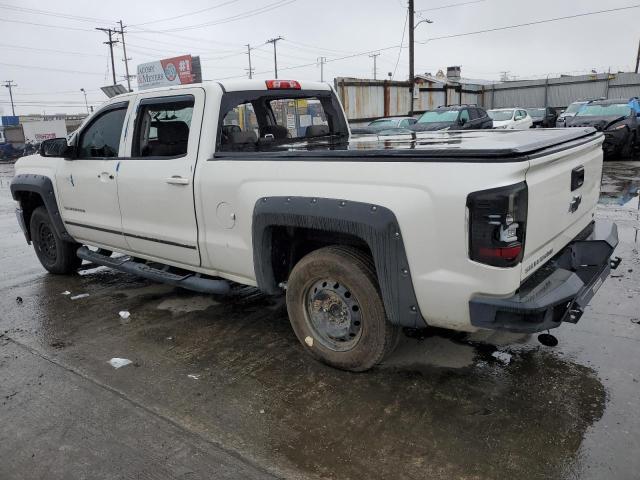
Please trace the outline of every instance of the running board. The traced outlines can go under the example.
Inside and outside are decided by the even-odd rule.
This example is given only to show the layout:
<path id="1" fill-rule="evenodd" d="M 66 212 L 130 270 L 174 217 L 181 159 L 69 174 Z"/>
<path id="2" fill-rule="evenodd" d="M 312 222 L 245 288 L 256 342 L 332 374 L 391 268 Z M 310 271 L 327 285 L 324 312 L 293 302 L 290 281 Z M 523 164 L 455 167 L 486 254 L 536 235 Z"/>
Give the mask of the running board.
<path id="1" fill-rule="evenodd" d="M 135 275 L 154 281 L 168 284 L 201 293 L 214 294 L 227 294 L 230 290 L 230 285 L 226 280 L 218 279 L 204 278 L 194 273 L 190 273 L 183 275 L 172 273 L 166 269 L 156 268 L 145 263 L 135 262 L 131 257 L 127 256 L 113 258 L 90 250 L 85 246 L 81 246 L 77 251 L 77 256 L 94 264 L 104 266 Z"/>

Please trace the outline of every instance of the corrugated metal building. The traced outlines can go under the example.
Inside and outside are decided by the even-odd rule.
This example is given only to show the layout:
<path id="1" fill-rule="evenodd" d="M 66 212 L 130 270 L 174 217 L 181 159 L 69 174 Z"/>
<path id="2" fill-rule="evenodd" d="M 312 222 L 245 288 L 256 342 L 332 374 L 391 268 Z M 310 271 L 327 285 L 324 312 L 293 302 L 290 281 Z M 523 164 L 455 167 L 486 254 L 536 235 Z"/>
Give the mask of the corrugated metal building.
<path id="1" fill-rule="evenodd" d="M 500 82 L 460 78 L 460 67 L 448 67 L 446 76 L 417 75 L 415 88 L 411 91 L 409 81 L 372 80 L 349 78 L 335 78 L 335 88 L 342 101 L 349 121 L 356 124 L 387 116 L 400 116 L 407 115 L 410 109 L 410 94 L 414 95 L 414 113 L 420 113 L 439 106 L 465 103 L 481 105 L 485 108 L 518 107 L 538 107 L 549 106 L 557 109 L 564 108 L 574 101 L 601 98 L 628 98 L 640 95 L 640 74 L 630 73 L 605 73 L 577 76 L 567 76 L 546 79 Z"/>
<path id="2" fill-rule="evenodd" d="M 575 101 L 602 98 L 628 98 L 640 95 L 640 74 L 630 73 L 600 73 L 580 76 L 567 76 L 537 80 L 511 81 L 485 86 L 485 100 L 484 107 L 489 108 L 496 108 L 517 106 L 526 107 L 536 107 L 549 106 L 555 108 L 563 108 Z"/>

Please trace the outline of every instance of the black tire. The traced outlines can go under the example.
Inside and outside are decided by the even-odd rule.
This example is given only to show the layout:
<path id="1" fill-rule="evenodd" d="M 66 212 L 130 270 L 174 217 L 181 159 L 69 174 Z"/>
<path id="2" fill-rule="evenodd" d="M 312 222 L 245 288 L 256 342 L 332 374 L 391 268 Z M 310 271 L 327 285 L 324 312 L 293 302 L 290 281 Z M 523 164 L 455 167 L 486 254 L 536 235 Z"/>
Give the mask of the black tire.
<path id="1" fill-rule="evenodd" d="M 387 319 L 372 259 L 364 253 L 352 247 L 330 246 L 312 252 L 300 260 L 292 270 L 287 285 L 286 300 L 290 322 L 297 337 L 310 354 L 328 365 L 341 369 L 356 372 L 368 370 L 378 363 L 396 347 L 401 329 L 390 323 Z"/>
<path id="2" fill-rule="evenodd" d="M 80 266 L 82 261 L 76 254 L 79 244 L 72 242 L 65 242 L 58 236 L 45 207 L 42 206 L 35 209 L 31 215 L 30 224 L 31 237 L 37 257 L 44 268 L 49 272 L 55 274 L 69 274 L 76 271 Z"/>
<path id="3" fill-rule="evenodd" d="M 620 154 L 621 158 L 630 158 L 634 155 L 636 147 L 637 140 L 635 132 L 630 132 L 628 141 L 622 148 Z"/>

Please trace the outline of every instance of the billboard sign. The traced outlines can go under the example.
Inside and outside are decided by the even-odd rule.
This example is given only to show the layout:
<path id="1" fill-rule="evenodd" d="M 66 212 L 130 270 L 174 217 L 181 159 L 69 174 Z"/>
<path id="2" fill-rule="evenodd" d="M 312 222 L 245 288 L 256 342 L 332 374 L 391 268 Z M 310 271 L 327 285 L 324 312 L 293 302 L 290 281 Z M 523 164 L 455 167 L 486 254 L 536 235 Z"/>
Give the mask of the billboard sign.
<path id="1" fill-rule="evenodd" d="M 193 59 L 191 55 L 185 55 L 137 65 L 137 80 L 139 89 L 145 89 L 173 85 L 182 85 L 194 83 L 199 76 L 194 67 Z"/>

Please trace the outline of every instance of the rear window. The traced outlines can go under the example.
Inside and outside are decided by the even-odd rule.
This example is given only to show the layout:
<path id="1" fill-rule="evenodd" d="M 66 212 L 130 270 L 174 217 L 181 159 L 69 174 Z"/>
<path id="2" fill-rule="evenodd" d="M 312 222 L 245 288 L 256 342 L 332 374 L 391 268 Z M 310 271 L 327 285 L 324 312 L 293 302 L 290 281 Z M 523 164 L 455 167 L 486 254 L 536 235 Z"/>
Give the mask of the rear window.
<path id="1" fill-rule="evenodd" d="M 221 109 L 223 119 L 218 138 L 218 151 L 255 150 L 267 150 L 294 142 L 307 142 L 321 140 L 332 140 L 349 136 L 347 126 L 337 100 L 331 91 L 324 91 L 314 94 L 310 91 L 286 92 L 233 92 L 224 94 Z"/>
<path id="2" fill-rule="evenodd" d="M 586 116 L 593 116 L 614 117 L 629 116 L 631 112 L 631 107 L 627 104 L 586 104 L 578 111 L 577 116 L 581 117 Z"/>
<path id="3" fill-rule="evenodd" d="M 418 119 L 417 123 L 427 123 L 450 122 L 454 122 L 458 117 L 458 110 L 435 110 L 433 111 L 427 111 Z"/>
<path id="4" fill-rule="evenodd" d="M 498 121 L 504 121 L 511 120 L 514 114 L 514 110 L 489 110 L 488 113 L 489 117 L 493 120 Z"/>

